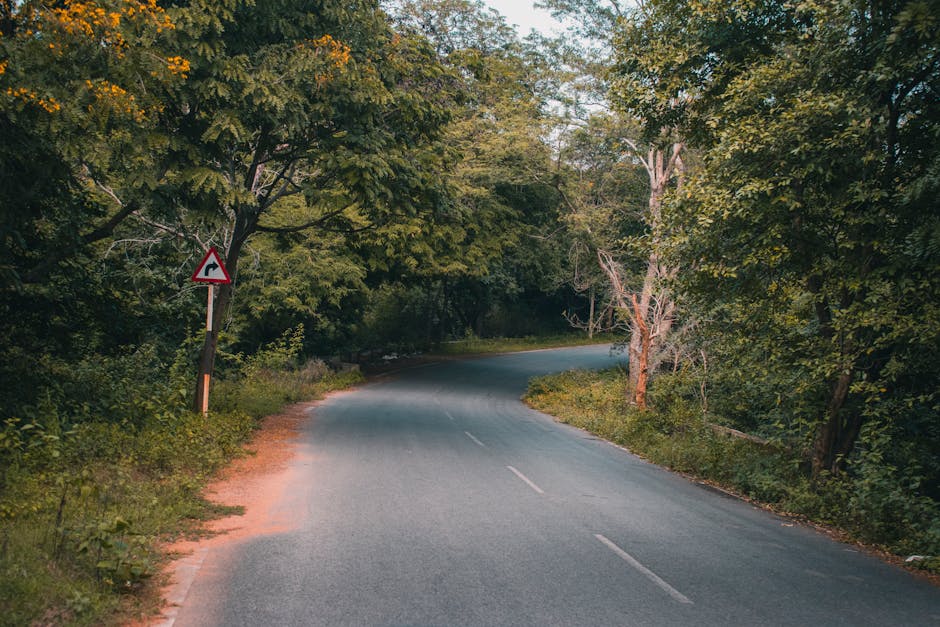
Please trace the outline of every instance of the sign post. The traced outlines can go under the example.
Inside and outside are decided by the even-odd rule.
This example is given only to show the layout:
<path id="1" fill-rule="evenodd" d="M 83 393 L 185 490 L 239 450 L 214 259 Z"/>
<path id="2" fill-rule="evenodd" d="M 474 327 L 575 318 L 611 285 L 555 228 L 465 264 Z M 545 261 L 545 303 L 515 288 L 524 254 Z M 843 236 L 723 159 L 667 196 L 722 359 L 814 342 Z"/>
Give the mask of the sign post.
<path id="1" fill-rule="evenodd" d="M 208 295 L 206 325 L 207 340 L 211 338 L 213 331 L 214 297 L 214 285 L 231 283 L 230 277 L 216 249 L 212 246 L 208 251 L 191 277 L 191 281 L 205 283 L 208 287 Z M 202 402 L 201 407 L 203 415 L 207 415 L 211 372 L 204 373 Z"/>

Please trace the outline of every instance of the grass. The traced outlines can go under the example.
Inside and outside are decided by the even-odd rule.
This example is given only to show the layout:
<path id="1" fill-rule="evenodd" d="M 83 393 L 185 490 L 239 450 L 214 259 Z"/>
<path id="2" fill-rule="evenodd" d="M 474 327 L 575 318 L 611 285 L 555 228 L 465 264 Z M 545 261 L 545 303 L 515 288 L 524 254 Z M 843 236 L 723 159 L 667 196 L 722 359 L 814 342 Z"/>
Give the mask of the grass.
<path id="1" fill-rule="evenodd" d="M 86 421 L 62 433 L 34 434 L 41 426 L 8 421 L 0 439 L 0 625 L 120 625 L 133 618 L 152 615 L 160 604 L 158 585 L 148 583 L 165 558 L 157 549 L 160 540 L 199 533 L 201 522 L 232 512 L 203 500 L 200 492 L 215 472 L 232 458 L 244 453 L 242 446 L 265 415 L 275 413 L 288 403 L 319 397 L 329 391 L 350 386 L 362 379 L 358 373 L 331 374 L 320 364 L 289 372 L 261 369 L 237 381 L 219 381 L 213 391 L 212 410 L 208 416 L 158 408 L 134 425 Z"/>
<path id="2" fill-rule="evenodd" d="M 697 405 L 670 397 L 657 399 L 655 387 L 652 391 L 653 410 L 641 413 L 627 403 L 624 393 L 627 383 L 626 373 L 619 368 L 600 372 L 574 371 L 533 379 L 524 400 L 531 406 L 624 447 L 654 463 L 705 480 L 784 513 L 834 527 L 849 537 L 902 557 L 910 554 L 933 556 L 914 565 L 934 574 L 940 571 L 940 505 L 906 489 L 891 477 L 871 471 L 817 480 L 807 477 L 801 456 L 785 448 L 722 435 L 709 426 Z"/>
<path id="3" fill-rule="evenodd" d="M 589 339 L 585 333 L 568 333 L 548 336 L 528 336 L 520 338 L 479 338 L 471 336 L 461 340 L 443 343 L 434 352 L 438 354 L 453 355 L 489 354 L 575 346 L 593 344 L 607 344 L 615 341 L 619 338 L 612 335 L 598 334 Z"/>

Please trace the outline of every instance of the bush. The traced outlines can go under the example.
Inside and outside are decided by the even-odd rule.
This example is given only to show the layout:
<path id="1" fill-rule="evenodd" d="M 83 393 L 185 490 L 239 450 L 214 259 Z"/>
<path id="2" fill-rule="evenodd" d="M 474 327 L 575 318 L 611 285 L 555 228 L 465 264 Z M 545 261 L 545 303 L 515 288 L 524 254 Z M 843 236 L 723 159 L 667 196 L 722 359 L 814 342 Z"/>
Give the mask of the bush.
<path id="1" fill-rule="evenodd" d="M 243 371 L 218 382 L 213 391 L 213 406 L 207 417 L 187 411 L 189 375 L 183 382 L 182 366 L 168 370 L 153 350 L 143 349 L 114 358 L 89 358 L 80 363 L 58 390 L 50 390 L 42 403 L 0 423 L 0 625 L 43 623 L 97 624 L 121 608 L 123 593 L 137 589 L 155 570 L 160 557 L 155 548 L 156 539 L 191 529 L 196 522 L 220 514 L 220 508 L 201 499 L 200 493 L 210 475 L 234 456 L 242 454 L 242 445 L 263 416 L 279 411 L 285 403 L 312 398 L 360 380 L 358 372 L 334 375 L 317 359 L 297 366 L 297 347 L 303 329 L 297 329 L 243 362 Z M 75 396 L 63 401 L 64 389 Z M 97 385 L 102 386 L 100 399 L 95 397 Z"/>

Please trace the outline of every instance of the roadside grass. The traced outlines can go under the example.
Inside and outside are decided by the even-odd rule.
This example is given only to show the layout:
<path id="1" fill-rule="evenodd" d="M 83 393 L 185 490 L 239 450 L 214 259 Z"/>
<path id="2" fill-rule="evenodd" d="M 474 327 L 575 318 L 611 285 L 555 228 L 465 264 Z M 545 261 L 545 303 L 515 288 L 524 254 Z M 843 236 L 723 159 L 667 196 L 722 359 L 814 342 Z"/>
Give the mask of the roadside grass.
<path id="1" fill-rule="evenodd" d="M 275 413 L 288 403 L 320 397 L 331 390 L 345 388 L 362 380 L 358 372 L 333 374 L 319 361 L 298 369 L 257 368 L 230 381 L 219 381 L 214 388 L 209 416 L 155 405 L 132 423 L 91 420 L 61 428 L 54 415 L 38 416 L 30 420 L 7 419 L 0 434 L 0 625 L 117 625 L 136 617 L 152 615 L 160 604 L 158 585 L 148 583 L 166 557 L 157 552 L 158 541 L 198 533 L 201 522 L 234 511 L 205 501 L 200 493 L 213 474 L 228 461 L 244 453 L 242 446 L 266 415 Z"/>
<path id="2" fill-rule="evenodd" d="M 659 395 L 651 389 L 652 410 L 641 413 L 627 403 L 624 392 L 628 377 L 622 367 L 599 372 L 575 371 L 533 379 L 524 398 L 530 406 L 626 448 L 649 461 L 727 489 L 782 513 L 836 528 L 852 540 L 859 541 L 899 557 L 913 555 L 932 556 L 911 565 L 936 575 L 940 572 L 940 504 L 890 481 L 879 484 L 869 476 L 842 476 L 813 481 L 807 474 L 800 453 L 772 443 L 763 444 L 718 433 L 705 421 L 699 405 L 678 399 L 668 392 Z M 660 388 L 670 390 L 668 381 Z"/>
<path id="3" fill-rule="evenodd" d="M 529 336 L 518 338 L 481 338 L 470 336 L 460 340 L 443 343 L 432 352 L 443 355 L 458 355 L 489 354 L 575 346 L 595 344 L 606 344 L 615 342 L 620 338 L 611 334 L 595 334 L 593 338 L 588 338 L 587 333 L 569 333 L 565 334 L 542 336 Z"/>

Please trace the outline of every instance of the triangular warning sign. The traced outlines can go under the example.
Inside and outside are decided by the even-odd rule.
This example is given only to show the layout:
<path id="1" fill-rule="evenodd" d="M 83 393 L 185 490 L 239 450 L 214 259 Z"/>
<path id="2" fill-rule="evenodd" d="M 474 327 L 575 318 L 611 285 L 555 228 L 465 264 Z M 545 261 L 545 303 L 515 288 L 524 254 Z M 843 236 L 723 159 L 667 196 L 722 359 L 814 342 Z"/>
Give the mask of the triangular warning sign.
<path id="1" fill-rule="evenodd" d="M 214 247 L 210 248 L 192 276 L 192 280 L 196 282 L 223 284 L 232 283 L 227 271 L 222 262 L 221 258 Z"/>

